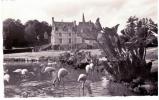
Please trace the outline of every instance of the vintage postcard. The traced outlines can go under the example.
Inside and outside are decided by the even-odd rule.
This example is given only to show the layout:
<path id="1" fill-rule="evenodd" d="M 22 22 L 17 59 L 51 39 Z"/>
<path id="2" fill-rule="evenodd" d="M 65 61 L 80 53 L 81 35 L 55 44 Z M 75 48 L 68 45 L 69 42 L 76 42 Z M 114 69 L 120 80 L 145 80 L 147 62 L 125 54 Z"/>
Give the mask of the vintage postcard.
<path id="1" fill-rule="evenodd" d="M 1 66 L 2 84 L 2 96 L 5 98 L 48 98 L 71 97 L 87 97 L 91 98 L 98 97 L 113 97 L 117 96 L 121 97 L 136 96 L 138 97 L 143 96 L 151 96 L 153 97 L 158 96 L 158 31 L 157 0 L 1 0 L 1 6 L 2 38 L 2 62 Z"/>

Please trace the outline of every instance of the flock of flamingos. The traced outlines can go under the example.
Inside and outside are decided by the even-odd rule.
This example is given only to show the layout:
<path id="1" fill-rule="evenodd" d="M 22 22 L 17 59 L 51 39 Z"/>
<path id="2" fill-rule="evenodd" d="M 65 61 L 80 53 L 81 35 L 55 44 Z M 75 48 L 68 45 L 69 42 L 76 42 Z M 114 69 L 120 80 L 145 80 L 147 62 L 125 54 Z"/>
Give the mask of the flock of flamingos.
<path id="1" fill-rule="evenodd" d="M 60 83 L 62 87 L 63 85 L 63 94 L 64 96 L 65 83 L 64 79 L 69 73 L 69 71 L 65 68 L 63 67 L 59 69 L 56 75 L 54 74 L 56 70 L 53 66 L 58 63 L 55 62 L 48 62 L 46 67 L 44 64 L 39 65 L 43 67 L 43 73 L 52 73 L 51 80 L 52 78 L 51 82 L 52 80 L 52 84 L 55 88 L 55 82 L 58 81 L 58 85 L 60 85 Z M 88 91 L 91 95 L 91 89 L 88 89 L 90 86 L 90 84 L 86 84 L 86 80 L 87 80 L 89 76 L 93 81 L 93 77 L 94 67 L 95 67 L 93 61 L 91 60 L 89 61 L 88 62 L 88 63 L 85 68 L 85 72 L 87 73 L 81 73 L 78 78 L 77 81 L 81 83 L 82 93 L 84 97 L 84 91 L 85 89 L 83 88 L 87 87 Z M 25 77 L 27 73 L 30 73 L 35 75 L 34 72 L 29 72 L 28 69 L 17 69 L 12 72 L 16 73 L 19 73 L 23 79 L 24 77 L 25 79 Z M 4 82 L 10 83 L 8 82 L 10 82 L 10 78 L 11 78 L 8 72 L 8 71 L 7 69 L 4 73 Z M 105 59 L 100 59 L 103 60 L 107 60 Z"/>

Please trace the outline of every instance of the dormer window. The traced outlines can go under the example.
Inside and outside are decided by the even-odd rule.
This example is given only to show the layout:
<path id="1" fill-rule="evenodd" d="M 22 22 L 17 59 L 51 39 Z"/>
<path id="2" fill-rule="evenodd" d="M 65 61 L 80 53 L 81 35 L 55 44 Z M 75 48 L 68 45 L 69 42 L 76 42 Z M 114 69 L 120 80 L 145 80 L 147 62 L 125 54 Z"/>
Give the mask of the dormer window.
<path id="1" fill-rule="evenodd" d="M 68 31 L 67 27 L 65 25 L 63 28 L 63 31 Z"/>
<path id="2" fill-rule="evenodd" d="M 60 38 L 62 35 L 62 33 L 59 33 Z"/>

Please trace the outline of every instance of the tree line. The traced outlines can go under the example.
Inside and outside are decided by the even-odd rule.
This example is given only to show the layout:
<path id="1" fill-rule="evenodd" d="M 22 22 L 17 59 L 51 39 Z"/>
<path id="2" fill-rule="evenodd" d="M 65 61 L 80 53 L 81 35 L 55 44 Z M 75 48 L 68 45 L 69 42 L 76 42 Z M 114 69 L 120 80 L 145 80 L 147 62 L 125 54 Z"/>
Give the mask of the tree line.
<path id="1" fill-rule="evenodd" d="M 29 20 L 25 23 L 23 24 L 22 25 L 21 20 L 17 19 L 17 20 L 10 18 L 9 18 L 3 21 L 3 46 L 7 49 L 11 49 L 14 47 L 29 47 L 41 45 L 49 43 L 50 41 L 52 27 L 47 22 L 43 21 L 41 22 L 37 20 Z M 140 19 L 134 16 L 132 16 L 128 18 L 126 27 L 122 30 L 121 31 L 122 35 L 120 35 L 120 38 L 121 42 L 126 42 L 132 39 L 133 36 L 138 36 L 135 32 L 136 29 L 141 26 L 145 26 L 145 29 L 144 29 L 139 30 L 144 32 L 142 33 L 143 37 L 146 31 L 147 33 L 147 30 L 149 30 L 147 35 L 148 35 L 146 39 L 147 41 L 146 40 L 147 45 L 154 45 L 158 44 L 157 39 L 153 34 L 149 34 L 152 33 L 157 34 L 158 32 L 158 28 L 156 23 L 151 19 L 146 18 Z M 95 25 L 96 27 L 95 32 L 101 30 L 101 26 L 99 20 L 100 19 L 97 19 Z M 144 31 L 142 30 L 146 30 Z"/>
<path id="2" fill-rule="evenodd" d="M 47 22 L 43 21 L 41 22 L 37 20 L 29 20 L 25 23 L 23 24 L 22 25 L 21 20 L 17 19 L 17 20 L 10 18 L 9 18 L 3 21 L 3 46 L 7 49 L 12 49 L 14 47 L 28 47 L 42 45 L 50 42 L 51 31 L 52 29 L 51 24 L 50 26 Z"/>

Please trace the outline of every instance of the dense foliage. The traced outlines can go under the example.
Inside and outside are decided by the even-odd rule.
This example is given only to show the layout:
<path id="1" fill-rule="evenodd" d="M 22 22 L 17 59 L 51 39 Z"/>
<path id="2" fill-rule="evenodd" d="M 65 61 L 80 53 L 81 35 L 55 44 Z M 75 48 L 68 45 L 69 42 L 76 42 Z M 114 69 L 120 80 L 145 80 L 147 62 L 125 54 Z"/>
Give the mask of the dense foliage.
<path id="1" fill-rule="evenodd" d="M 3 44 L 6 49 L 11 49 L 13 47 L 20 47 L 33 46 L 45 44 L 49 42 L 50 41 L 49 39 L 51 35 L 51 27 L 48 23 L 44 21 L 40 22 L 37 20 L 30 20 L 28 21 L 23 25 L 19 19 L 17 20 L 9 18 L 3 21 L 3 39 L 4 37 L 3 42 L 5 44 Z"/>
<path id="2" fill-rule="evenodd" d="M 154 36 L 155 33 L 156 35 L 158 30 L 157 28 L 157 24 L 156 24 L 150 19 L 145 18 L 141 19 L 134 17 L 130 17 L 127 22 L 127 24 L 126 28 L 121 31 L 122 35 L 121 37 L 118 33 L 117 35 L 117 31 L 119 24 L 111 28 L 106 27 L 102 29 L 98 32 L 103 35 L 99 36 L 101 37 L 97 37 L 96 41 L 101 49 L 102 49 L 103 53 L 108 60 L 108 61 L 104 63 L 105 67 L 105 68 L 108 72 L 113 78 L 113 80 L 120 81 L 130 81 L 134 78 L 139 77 L 147 77 L 147 76 L 150 72 L 151 66 L 148 66 L 150 65 L 146 63 L 145 55 L 146 57 L 146 48 L 148 43 L 152 43 L 153 40 L 158 38 L 151 38 L 156 36 Z M 155 44 L 156 43 L 157 46 L 157 42 L 155 40 Z"/>

